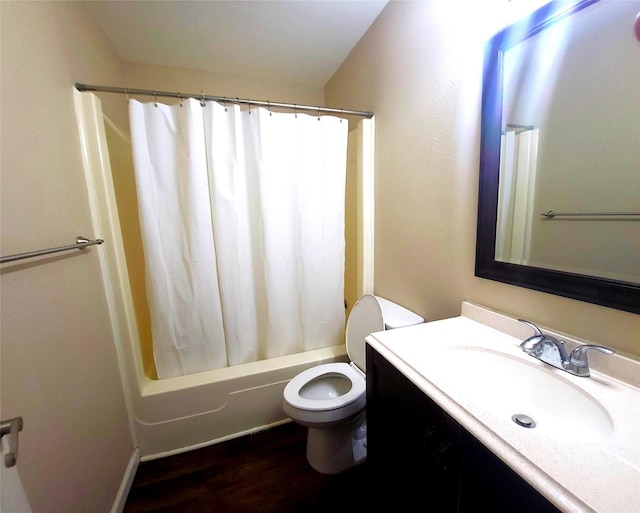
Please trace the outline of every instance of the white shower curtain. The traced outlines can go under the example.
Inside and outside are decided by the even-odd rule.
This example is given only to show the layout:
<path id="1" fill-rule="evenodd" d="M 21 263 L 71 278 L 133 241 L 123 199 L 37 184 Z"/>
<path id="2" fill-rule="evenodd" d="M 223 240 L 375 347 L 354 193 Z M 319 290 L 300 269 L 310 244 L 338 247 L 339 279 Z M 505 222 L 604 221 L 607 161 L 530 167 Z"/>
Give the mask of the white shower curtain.
<path id="1" fill-rule="evenodd" d="M 184 101 L 182 107 L 129 101 L 135 170 L 147 275 L 147 293 L 151 314 L 154 355 L 159 378 L 177 376 L 340 344 L 344 330 L 344 198 L 346 167 L 347 123 L 337 118 L 277 113 L 255 108 L 241 112 L 239 107 L 207 102 L 203 108 L 197 100 Z"/>
<path id="2" fill-rule="evenodd" d="M 501 139 L 500 170 L 495 254 L 496 260 L 519 264 L 527 264 L 529 259 L 532 227 L 534 217 L 533 204 L 534 206 L 537 163 L 538 128 L 517 133 L 511 130 L 503 134 Z"/>

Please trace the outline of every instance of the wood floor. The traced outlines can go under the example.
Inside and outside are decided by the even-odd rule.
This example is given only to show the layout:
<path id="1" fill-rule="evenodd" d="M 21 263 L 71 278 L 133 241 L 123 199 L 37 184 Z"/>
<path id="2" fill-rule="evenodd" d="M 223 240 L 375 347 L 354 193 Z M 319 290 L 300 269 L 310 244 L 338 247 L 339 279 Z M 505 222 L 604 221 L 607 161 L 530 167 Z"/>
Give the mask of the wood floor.
<path id="1" fill-rule="evenodd" d="M 366 463 L 335 475 L 320 474 L 311 468 L 306 459 L 306 428 L 294 423 L 289 423 L 268 430 L 186 453 L 141 463 L 138 469 L 124 509 L 124 513 L 137 513 L 148 512 L 161 513 L 178 512 L 182 513 L 233 512 L 286 513 L 332 511 L 363 511 L 363 498 L 366 494 Z"/>

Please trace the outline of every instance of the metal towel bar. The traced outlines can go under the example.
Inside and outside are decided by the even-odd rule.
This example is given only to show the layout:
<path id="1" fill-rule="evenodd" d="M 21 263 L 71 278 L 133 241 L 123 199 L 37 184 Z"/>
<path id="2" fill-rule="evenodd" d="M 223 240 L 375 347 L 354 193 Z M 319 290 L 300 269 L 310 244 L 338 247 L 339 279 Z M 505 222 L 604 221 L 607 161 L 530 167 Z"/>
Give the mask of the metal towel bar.
<path id="1" fill-rule="evenodd" d="M 18 449 L 18 432 L 23 430 L 23 421 L 22 417 L 17 417 L 9 420 L 0 422 L 0 440 L 5 436 L 9 436 L 8 443 L 8 449 L 4 459 L 4 464 L 6 468 L 10 468 L 16 465 Z"/>
<path id="2" fill-rule="evenodd" d="M 604 212 L 582 213 L 566 213 L 556 212 L 552 210 L 548 211 L 539 215 L 549 218 L 564 216 L 573 216 L 571 217 L 580 216 L 602 216 L 606 217 L 611 216 L 640 216 L 640 212 Z"/>
<path id="3" fill-rule="evenodd" d="M 0 264 L 8 262 L 50 254 L 74 249 L 82 249 L 88 246 L 101 244 L 105 241 L 101 239 L 92 240 L 81 236 L 77 236 L 75 244 L 53 248 L 45 249 L 0 257 Z"/>

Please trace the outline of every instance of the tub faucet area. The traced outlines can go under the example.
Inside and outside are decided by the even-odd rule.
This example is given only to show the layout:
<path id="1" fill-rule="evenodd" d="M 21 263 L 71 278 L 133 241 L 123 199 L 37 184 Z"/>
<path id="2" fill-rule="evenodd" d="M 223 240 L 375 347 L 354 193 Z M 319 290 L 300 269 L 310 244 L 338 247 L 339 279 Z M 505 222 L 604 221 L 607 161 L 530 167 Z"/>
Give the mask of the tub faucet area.
<path id="1" fill-rule="evenodd" d="M 595 350 L 611 356 L 614 352 L 612 349 L 599 345 L 587 344 L 576 347 L 569 355 L 567 352 L 564 341 L 558 339 L 550 335 L 544 333 L 534 324 L 529 321 L 522 319 L 517 319 L 535 329 L 535 334 L 522 342 L 520 346 L 525 353 L 546 363 L 576 376 L 589 377 L 590 373 L 587 355 L 589 350 Z"/>

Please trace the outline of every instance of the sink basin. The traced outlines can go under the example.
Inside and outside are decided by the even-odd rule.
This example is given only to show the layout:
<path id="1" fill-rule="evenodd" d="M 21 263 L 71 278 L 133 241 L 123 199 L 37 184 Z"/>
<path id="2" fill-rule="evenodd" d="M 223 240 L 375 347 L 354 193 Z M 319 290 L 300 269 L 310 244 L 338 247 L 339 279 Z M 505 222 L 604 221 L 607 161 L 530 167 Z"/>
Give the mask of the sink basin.
<path id="1" fill-rule="evenodd" d="M 562 373 L 534 360 L 530 363 L 507 354 L 495 351 L 470 347 L 451 347 L 443 350 L 433 356 L 432 381 L 453 399 L 475 405 L 489 413 L 511 422 L 514 415 L 520 416 L 513 424 L 513 429 L 522 429 L 535 434 L 575 442 L 595 442 L 607 437 L 613 431 L 613 422 L 604 407 L 588 394 L 572 383 L 560 377 L 557 373 Z M 529 419 L 534 420 L 529 428 Z"/>

